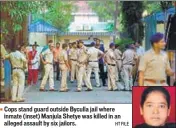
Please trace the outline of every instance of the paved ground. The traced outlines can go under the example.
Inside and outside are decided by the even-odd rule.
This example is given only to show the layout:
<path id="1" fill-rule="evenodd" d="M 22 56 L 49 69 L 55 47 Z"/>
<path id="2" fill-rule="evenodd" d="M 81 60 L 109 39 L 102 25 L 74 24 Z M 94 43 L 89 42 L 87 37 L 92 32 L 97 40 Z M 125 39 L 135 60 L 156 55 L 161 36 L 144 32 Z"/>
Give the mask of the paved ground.
<path id="1" fill-rule="evenodd" d="M 77 82 L 73 83 L 68 82 L 68 86 L 70 90 L 69 92 L 58 92 L 60 91 L 54 92 L 39 92 L 39 86 L 41 82 L 39 79 L 37 86 L 31 86 L 26 87 L 24 96 L 26 100 L 25 103 L 131 103 L 132 96 L 130 91 L 107 91 L 107 87 L 101 87 L 99 88 L 95 87 L 94 86 L 93 91 L 89 92 L 83 91 L 87 88 L 85 88 L 84 87 L 82 92 L 75 92 L 76 88 L 76 83 Z M 60 81 L 55 81 L 55 88 L 58 89 L 60 88 Z M 96 83 L 94 81 L 94 79 L 92 83 Z M 47 89 L 48 87 L 48 83 L 46 87 Z M 117 84 L 120 85 L 120 83 Z"/>

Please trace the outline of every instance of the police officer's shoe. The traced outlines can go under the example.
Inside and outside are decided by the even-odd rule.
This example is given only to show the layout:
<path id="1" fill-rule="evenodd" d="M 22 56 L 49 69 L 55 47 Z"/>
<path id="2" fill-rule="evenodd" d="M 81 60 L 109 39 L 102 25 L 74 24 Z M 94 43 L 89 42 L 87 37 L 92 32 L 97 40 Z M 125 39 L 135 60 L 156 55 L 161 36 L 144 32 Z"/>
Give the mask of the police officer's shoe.
<path id="1" fill-rule="evenodd" d="M 13 100 L 10 102 L 17 102 L 17 100 Z"/>
<path id="2" fill-rule="evenodd" d="M 81 92 L 81 90 L 77 89 L 76 92 Z"/>
<path id="3" fill-rule="evenodd" d="M 44 92 L 48 90 L 42 89 L 40 87 L 39 91 Z"/>
<path id="4" fill-rule="evenodd" d="M 68 92 L 68 89 L 64 89 L 66 90 L 61 90 L 58 92 Z"/>
<path id="5" fill-rule="evenodd" d="M 89 88 L 84 91 L 91 91 L 93 90 Z"/>
<path id="6" fill-rule="evenodd" d="M 49 91 L 58 91 L 54 89 L 53 89 L 49 89 Z"/>
<path id="7" fill-rule="evenodd" d="M 113 91 L 120 91 L 118 89 L 114 89 Z"/>
<path id="8" fill-rule="evenodd" d="M 71 90 L 70 89 L 66 89 L 67 92 Z"/>
<path id="9" fill-rule="evenodd" d="M 22 99 L 18 99 L 17 102 L 24 102 L 25 100 L 23 97 Z"/>

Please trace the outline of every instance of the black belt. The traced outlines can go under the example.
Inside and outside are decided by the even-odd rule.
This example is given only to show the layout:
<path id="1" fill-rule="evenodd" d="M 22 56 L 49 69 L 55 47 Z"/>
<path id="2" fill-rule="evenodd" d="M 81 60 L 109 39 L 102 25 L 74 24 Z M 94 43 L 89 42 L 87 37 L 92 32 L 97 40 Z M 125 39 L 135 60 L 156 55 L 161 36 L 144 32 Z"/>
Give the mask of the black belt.
<path id="1" fill-rule="evenodd" d="M 116 64 L 107 64 L 111 66 L 116 66 Z"/>
<path id="2" fill-rule="evenodd" d="M 122 64 L 125 65 L 129 65 L 133 66 L 135 64 Z"/>
<path id="3" fill-rule="evenodd" d="M 24 70 L 23 69 L 23 68 L 18 67 L 14 67 L 13 70 L 18 69 Z"/>
<path id="4" fill-rule="evenodd" d="M 97 61 L 88 61 L 91 62 L 99 62 Z"/>
<path id="5" fill-rule="evenodd" d="M 71 59 L 69 60 L 78 61 L 75 59 Z"/>
<path id="6" fill-rule="evenodd" d="M 54 64 L 52 63 L 46 63 L 52 65 Z"/>

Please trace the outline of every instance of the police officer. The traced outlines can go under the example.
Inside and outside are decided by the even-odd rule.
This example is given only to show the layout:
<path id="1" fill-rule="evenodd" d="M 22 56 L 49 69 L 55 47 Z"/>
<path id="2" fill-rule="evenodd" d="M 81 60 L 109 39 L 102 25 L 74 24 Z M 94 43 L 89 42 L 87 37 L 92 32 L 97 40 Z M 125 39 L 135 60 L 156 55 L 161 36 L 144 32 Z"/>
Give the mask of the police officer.
<path id="1" fill-rule="evenodd" d="M 59 64 L 61 72 L 61 85 L 60 92 L 67 92 L 69 90 L 67 86 L 67 73 L 69 69 L 70 71 L 70 66 L 68 62 L 68 56 L 67 52 L 68 46 L 65 42 L 63 45 L 62 43 L 62 50 L 59 56 L 59 61 L 58 59 L 59 63 Z"/>
<path id="2" fill-rule="evenodd" d="M 72 45 L 72 47 L 69 52 L 69 58 L 71 65 L 70 63 L 71 67 L 71 83 L 73 83 L 76 77 L 76 72 L 77 58 L 77 46 L 76 42 L 73 42 Z"/>
<path id="3" fill-rule="evenodd" d="M 1 59 L 0 57 L 1 61 L 1 78 L 0 76 L 1 80 L 1 86 L 4 86 L 4 63 L 3 58 L 4 60 L 6 53 L 7 55 L 7 52 L 2 43 L 0 46 L 0 55 Z"/>
<path id="4" fill-rule="evenodd" d="M 14 48 L 11 53 L 5 56 L 7 57 L 4 58 L 9 59 L 10 59 L 10 61 L 12 65 L 13 70 L 12 75 L 13 82 L 12 91 L 12 102 L 23 102 L 25 101 L 23 97 L 24 88 L 25 82 L 25 70 L 27 69 L 24 69 L 25 65 L 27 65 L 27 60 L 23 53 L 21 53 L 22 47 L 24 46 L 20 46 L 19 45 L 18 50 L 14 50 Z"/>
<path id="5" fill-rule="evenodd" d="M 78 64 L 77 62 L 78 68 L 78 83 L 77 90 L 79 93 L 82 89 L 82 83 L 84 78 L 85 83 L 87 87 L 87 90 L 85 91 L 92 91 L 92 86 L 88 81 L 87 77 L 84 76 L 88 76 L 86 74 L 86 68 L 88 59 L 87 48 L 84 46 L 83 41 L 80 40 L 78 44 L 79 45 L 78 54 L 77 52 L 78 62 L 77 60 Z"/>
<path id="6" fill-rule="evenodd" d="M 161 33 L 157 33 L 152 36 L 151 37 L 150 41 L 152 45 L 152 48 L 145 53 L 144 56 L 141 57 L 139 64 L 139 85 L 142 86 L 167 86 L 166 80 L 166 76 L 173 76 L 174 74 L 174 73 L 171 69 L 169 62 L 169 60 L 167 54 L 162 50 L 164 49 L 166 44 L 164 40 L 164 35 Z"/>
<path id="7" fill-rule="evenodd" d="M 45 91 L 45 86 L 48 78 L 49 76 L 49 89 L 50 87 L 49 91 L 55 91 L 54 88 L 54 80 L 53 65 L 53 55 L 54 45 L 55 44 L 51 43 L 49 44 L 49 48 L 44 51 L 40 54 L 40 57 L 44 65 L 45 73 L 40 86 L 40 91 Z"/>
<path id="8" fill-rule="evenodd" d="M 109 49 L 108 50 L 105 54 L 104 58 L 106 65 L 107 63 L 108 77 L 108 91 L 116 91 L 118 90 L 116 84 L 116 61 L 114 52 L 115 48 L 115 44 L 114 43 L 110 43 L 109 47 L 111 48 Z"/>
<path id="9" fill-rule="evenodd" d="M 119 49 L 119 45 L 117 43 L 115 46 L 114 55 L 115 53 L 116 65 L 117 70 L 116 77 L 116 81 L 120 80 L 119 79 L 119 73 L 121 69 L 122 63 L 122 53 Z"/>
<path id="10" fill-rule="evenodd" d="M 126 49 L 122 56 L 122 62 L 123 66 L 122 68 L 124 75 L 123 80 L 124 78 L 125 90 L 130 91 L 128 90 L 132 90 L 133 82 L 132 74 L 133 68 L 134 63 L 137 58 L 137 55 L 133 49 L 132 45 L 127 45 Z"/>
<path id="11" fill-rule="evenodd" d="M 99 67 L 100 73 L 100 77 L 102 80 L 103 86 L 107 86 L 106 83 L 106 74 L 104 70 L 104 62 L 103 58 L 100 58 L 99 61 Z M 100 51 L 105 52 L 105 50 L 103 44 L 100 44 L 100 39 L 96 38 L 94 38 L 94 41 L 96 41 L 96 47 L 95 45 L 96 48 L 102 50 Z"/>
<path id="12" fill-rule="evenodd" d="M 102 58 L 104 54 L 103 53 L 102 51 L 96 48 L 95 49 L 95 44 L 93 41 L 91 44 L 91 48 L 88 49 L 88 61 L 87 74 L 89 85 L 91 81 L 90 79 L 92 70 L 94 71 L 96 82 L 96 87 L 100 87 L 99 74 L 99 67 L 98 62 L 99 58 Z"/>
<path id="13" fill-rule="evenodd" d="M 44 65 L 41 59 L 40 58 L 41 63 L 40 61 L 41 71 L 41 77 L 40 79 L 41 81 L 45 73 L 45 70 Z M 49 49 L 49 45 L 54 42 L 52 41 L 54 40 L 49 40 L 45 46 L 43 48 L 41 52 L 41 53 L 48 49 Z"/>

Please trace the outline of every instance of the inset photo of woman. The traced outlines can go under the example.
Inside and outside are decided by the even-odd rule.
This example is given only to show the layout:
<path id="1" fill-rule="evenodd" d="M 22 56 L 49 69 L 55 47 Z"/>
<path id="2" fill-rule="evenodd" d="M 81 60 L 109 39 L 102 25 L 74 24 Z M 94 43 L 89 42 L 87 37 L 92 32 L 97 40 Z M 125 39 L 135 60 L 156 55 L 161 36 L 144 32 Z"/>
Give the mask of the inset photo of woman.
<path id="1" fill-rule="evenodd" d="M 162 87 L 164 86 L 151 86 L 147 87 L 133 87 L 132 101 L 133 113 L 133 128 L 176 128 L 176 87 L 172 86 Z"/>

